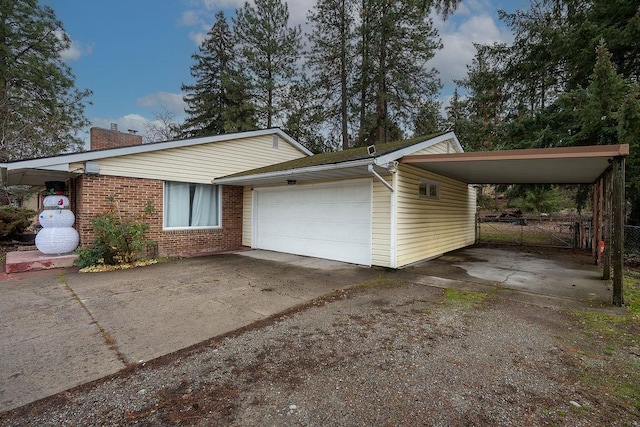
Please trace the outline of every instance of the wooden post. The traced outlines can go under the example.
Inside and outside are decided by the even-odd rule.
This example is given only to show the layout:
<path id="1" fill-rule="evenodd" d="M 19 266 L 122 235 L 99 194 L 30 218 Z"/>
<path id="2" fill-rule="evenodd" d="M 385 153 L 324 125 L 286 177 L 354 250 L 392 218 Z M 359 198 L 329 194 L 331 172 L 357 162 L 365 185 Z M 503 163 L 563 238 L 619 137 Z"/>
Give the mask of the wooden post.
<path id="1" fill-rule="evenodd" d="M 612 221 L 612 242 L 613 264 L 613 305 L 621 307 L 624 303 L 623 290 L 624 246 L 625 186 L 625 161 L 624 157 L 616 157 L 613 161 Z"/>
<path id="2" fill-rule="evenodd" d="M 611 267 L 612 245 L 612 190 L 615 172 L 612 170 L 605 175 L 604 183 L 602 216 L 603 218 L 603 228 L 602 239 L 605 244 L 604 251 L 601 258 L 603 267 L 603 280 L 611 280 Z"/>

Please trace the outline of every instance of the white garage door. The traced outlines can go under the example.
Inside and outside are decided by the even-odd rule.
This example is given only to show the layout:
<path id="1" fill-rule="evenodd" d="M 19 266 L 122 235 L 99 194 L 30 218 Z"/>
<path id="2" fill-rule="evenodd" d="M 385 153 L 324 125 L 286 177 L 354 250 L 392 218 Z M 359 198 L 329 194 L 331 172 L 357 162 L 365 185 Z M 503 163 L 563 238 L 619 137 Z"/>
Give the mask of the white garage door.
<path id="1" fill-rule="evenodd" d="M 327 185 L 299 185 L 282 187 L 275 189 L 254 189 L 254 247 L 269 250 L 329 259 L 365 265 L 371 265 L 371 181 L 358 181 L 356 182 Z"/>

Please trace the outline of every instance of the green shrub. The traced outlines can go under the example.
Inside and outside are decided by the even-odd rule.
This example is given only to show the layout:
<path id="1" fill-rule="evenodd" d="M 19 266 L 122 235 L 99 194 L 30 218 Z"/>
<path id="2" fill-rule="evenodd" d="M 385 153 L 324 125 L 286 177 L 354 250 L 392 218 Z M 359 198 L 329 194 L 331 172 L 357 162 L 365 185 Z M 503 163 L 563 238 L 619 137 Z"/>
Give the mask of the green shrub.
<path id="1" fill-rule="evenodd" d="M 93 247 L 81 247 L 75 250 L 77 257 L 74 263 L 81 268 L 82 268 L 104 264 L 104 260 L 102 252 L 99 248 L 91 246 Z"/>
<path id="2" fill-rule="evenodd" d="M 33 219 L 37 212 L 30 209 L 7 205 L 3 206 L 0 206 L 0 240 L 10 240 L 18 234 L 21 233 L 32 224 Z"/>
<path id="3" fill-rule="evenodd" d="M 95 217 L 92 221 L 93 228 L 96 237 L 91 246 L 78 249 L 76 263 L 81 268 L 102 264 L 113 265 L 130 263 L 145 257 L 148 249 L 155 246 L 156 242 L 147 238 L 149 224 L 142 221 L 146 215 L 154 212 L 148 204 L 140 220 L 125 219 L 115 208 L 104 214 Z"/>

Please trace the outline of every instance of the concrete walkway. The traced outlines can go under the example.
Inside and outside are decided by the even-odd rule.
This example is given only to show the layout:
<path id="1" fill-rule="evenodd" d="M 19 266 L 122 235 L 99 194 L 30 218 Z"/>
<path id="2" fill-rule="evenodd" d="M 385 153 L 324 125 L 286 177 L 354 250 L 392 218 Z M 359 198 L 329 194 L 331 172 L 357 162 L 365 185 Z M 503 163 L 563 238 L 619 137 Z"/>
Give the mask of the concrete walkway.
<path id="1" fill-rule="evenodd" d="M 599 268 L 515 252 L 473 248 L 446 255 L 438 259 L 398 271 L 362 267 L 337 262 L 264 251 L 253 251 L 188 259 L 123 271 L 83 274 L 72 271 L 25 276 L 19 280 L 0 281 L 0 411 L 8 410 L 116 372 L 131 364 L 147 361 L 234 330 L 334 291 L 372 280 L 382 275 L 430 286 L 497 292 L 503 296 L 541 304 L 577 307 L 606 305 L 610 300 L 607 284 L 599 280 Z"/>

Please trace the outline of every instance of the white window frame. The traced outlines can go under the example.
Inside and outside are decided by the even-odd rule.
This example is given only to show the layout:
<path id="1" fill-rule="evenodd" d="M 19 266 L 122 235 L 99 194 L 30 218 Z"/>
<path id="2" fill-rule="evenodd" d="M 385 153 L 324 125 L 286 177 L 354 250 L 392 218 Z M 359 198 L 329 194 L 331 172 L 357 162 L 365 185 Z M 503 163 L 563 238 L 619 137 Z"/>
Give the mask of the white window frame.
<path id="1" fill-rule="evenodd" d="M 423 178 L 419 178 L 418 194 L 421 199 L 434 200 L 440 200 L 440 194 L 441 190 L 439 181 Z"/>
<path id="2" fill-rule="evenodd" d="M 189 183 L 187 184 L 207 185 L 214 187 L 216 192 L 217 204 L 216 208 L 217 210 L 218 224 L 213 226 L 186 226 L 175 227 L 167 226 L 167 216 L 166 212 L 167 206 L 167 184 L 170 182 L 178 182 L 176 181 L 163 181 L 163 205 L 162 209 L 163 221 L 163 230 L 192 230 L 215 229 L 221 229 L 223 220 L 222 213 L 222 193 L 220 185 L 193 183 Z"/>

